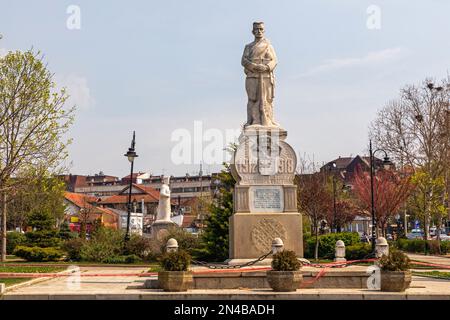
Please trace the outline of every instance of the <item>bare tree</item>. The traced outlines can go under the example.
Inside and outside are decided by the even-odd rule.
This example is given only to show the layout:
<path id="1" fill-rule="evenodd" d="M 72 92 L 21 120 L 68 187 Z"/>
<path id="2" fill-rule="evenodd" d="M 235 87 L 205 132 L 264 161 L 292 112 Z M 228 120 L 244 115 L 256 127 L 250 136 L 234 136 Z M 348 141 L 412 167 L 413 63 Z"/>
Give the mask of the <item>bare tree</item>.
<path id="1" fill-rule="evenodd" d="M 449 146 L 450 137 L 448 119 L 450 95 L 450 79 L 444 79 L 439 85 L 435 85 L 431 79 L 426 79 L 420 86 L 410 85 L 403 88 L 398 99 L 390 102 L 379 112 L 375 121 L 371 124 L 370 133 L 377 146 L 383 148 L 402 166 L 407 165 L 415 171 L 419 169 L 427 173 L 431 180 L 437 179 L 441 176 L 446 176 L 447 193 L 448 195 Z M 425 234 L 428 238 L 431 216 L 431 206 L 425 206 Z M 425 199 L 425 203 L 431 203 L 434 195 L 428 194 L 429 201 Z M 443 194 L 442 199 L 449 198 Z"/>
<path id="2" fill-rule="evenodd" d="M 333 202 L 332 196 L 327 189 L 327 177 L 326 173 L 320 172 L 315 172 L 316 164 L 310 163 L 300 157 L 298 170 L 299 172 L 296 176 L 295 182 L 298 188 L 297 204 L 299 212 L 300 212 L 308 217 L 311 223 L 312 234 L 315 238 L 315 258 L 317 261 L 318 257 L 319 239 L 318 239 L 321 222 L 326 219 L 326 213 L 329 212 Z M 315 173 L 304 173 L 306 172 L 313 172 Z"/>

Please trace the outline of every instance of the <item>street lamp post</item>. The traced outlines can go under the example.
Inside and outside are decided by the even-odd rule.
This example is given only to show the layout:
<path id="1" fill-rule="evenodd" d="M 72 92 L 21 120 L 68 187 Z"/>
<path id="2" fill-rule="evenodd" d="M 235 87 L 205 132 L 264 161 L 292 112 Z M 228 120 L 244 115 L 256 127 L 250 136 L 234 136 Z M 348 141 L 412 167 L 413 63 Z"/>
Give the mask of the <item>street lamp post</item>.
<path id="1" fill-rule="evenodd" d="M 388 169 L 391 164 L 391 162 L 388 157 L 386 151 L 382 150 L 383 149 L 378 149 L 374 151 L 372 149 L 372 142 L 371 139 L 369 143 L 370 167 L 370 175 L 371 197 L 371 204 L 372 226 L 372 235 L 371 239 L 372 249 L 372 255 L 375 256 L 376 228 L 375 217 L 374 194 L 374 170 L 375 172 L 374 163 L 374 154 L 379 151 L 383 152 L 385 156 L 383 162 L 384 168 Z"/>
<path id="2" fill-rule="evenodd" d="M 135 151 L 135 133 L 133 130 L 133 137 L 132 141 L 131 146 L 128 150 L 128 152 L 123 156 L 126 156 L 131 164 L 131 170 L 130 177 L 129 190 L 127 208 L 127 224 L 125 237 L 125 241 L 128 241 L 130 238 L 130 233 L 129 235 L 130 227 L 131 203 L 132 187 L 133 175 L 134 159 L 138 156 Z"/>

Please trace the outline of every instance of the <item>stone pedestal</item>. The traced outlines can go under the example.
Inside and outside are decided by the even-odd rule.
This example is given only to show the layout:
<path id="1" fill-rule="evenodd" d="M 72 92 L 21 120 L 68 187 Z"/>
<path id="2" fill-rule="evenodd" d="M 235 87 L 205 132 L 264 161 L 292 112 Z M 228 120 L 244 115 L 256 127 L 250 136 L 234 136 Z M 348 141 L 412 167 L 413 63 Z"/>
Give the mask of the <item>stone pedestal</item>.
<path id="1" fill-rule="evenodd" d="M 298 257 L 303 257 L 302 234 L 302 216 L 298 213 L 236 213 L 230 219 L 230 265 L 239 260 L 247 259 L 252 260 L 261 256 L 267 253 L 271 250 L 271 246 L 273 238 L 282 238 L 285 248 L 296 252 Z"/>
<path id="2" fill-rule="evenodd" d="M 151 229 L 151 236 L 153 239 L 162 240 L 168 235 L 168 233 L 167 229 L 174 227 L 178 227 L 177 226 L 174 222 L 162 221 L 156 221 L 152 224 Z"/>
<path id="3" fill-rule="evenodd" d="M 234 191 L 234 213 L 230 218 L 230 250 L 228 264 L 238 264 L 255 259 L 271 251 L 272 240 L 276 238 L 282 238 L 285 250 L 294 250 L 299 258 L 303 258 L 302 216 L 297 211 L 297 188 L 294 184 L 295 172 L 297 160 L 295 152 L 289 144 L 285 142 L 288 133 L 284 130 L 276 127 L 248 126 L 243 131 L 239 139 L 239 145 L 233 156 L 231 168 L 233 176 L 237 182 Z M 268 258 L 266 264 L 271 263 Z"/>

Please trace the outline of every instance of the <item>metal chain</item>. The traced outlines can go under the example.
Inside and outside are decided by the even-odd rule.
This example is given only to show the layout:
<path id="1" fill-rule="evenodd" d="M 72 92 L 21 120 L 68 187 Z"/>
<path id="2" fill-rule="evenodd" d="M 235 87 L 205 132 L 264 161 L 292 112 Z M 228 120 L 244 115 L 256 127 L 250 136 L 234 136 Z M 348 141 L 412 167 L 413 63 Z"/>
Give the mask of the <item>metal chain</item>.
<path id="1" fill-rule="evenodd" d="M 251 266 L 265 259 L 270 255 L 272 255 L 272 251 L 271 251 L 266 254 L 263 255 L 256 259 L 243 264 L 232 265 L 220 264 L 212 264 L 202 261 L 193 260 L 191 261 L 195 264 L 204 266 L 210 269 L 237 269 L 246 267 Z"/>

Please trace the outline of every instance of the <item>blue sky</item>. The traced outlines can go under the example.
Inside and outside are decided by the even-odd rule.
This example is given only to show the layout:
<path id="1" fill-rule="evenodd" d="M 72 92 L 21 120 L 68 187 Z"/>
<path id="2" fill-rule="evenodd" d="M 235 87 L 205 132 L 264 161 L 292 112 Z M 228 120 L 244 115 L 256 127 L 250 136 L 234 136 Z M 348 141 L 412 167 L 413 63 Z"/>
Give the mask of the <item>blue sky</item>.
<path id="1" fill-rule="evenodd" d="M 171 139 L 172 132 L 182 127 L 192 132 L 195 121 L 202 121 L 204 128 L 238 129 L 246 119 L 246 96 L 244 88 L 244 76 L 240 61 L 244 45 L 252 41 L 252 21 L 265 21 L 266 35 L 271 41 L 280 60 L 275 72 L 276 79 L 275 118 L 288 132 L 288 141 L 300 155 L 307 155 L 320 163 L 339 157 L 367 153 L 368 126 L 383 105 L 398 96 L 399 90 L 405 84 L 418 83 L 426 77 L 442 78 L 447 75 L 450 63 L 450 18 L 450 2 L 445 0 L 391 1 L 338 0 L 284 1 L 114 1 L 41 1 L 0 0 L 0 54 L 10 50 L 35 48 L 42 51 L 58 85 L 67 87 L 71 97 L 70 103 L 77 105 L 76 121 L 69 134 L 74 140 L 70 147 L 71 173 L 92 174 L 101 170 L 108 174 L 122 176 L 128 174 L 129 164 L 123 155 L 129 146 L 132 131 L 136 129 L 138 158 L 135 166 L 137 170 L 179 175 L 197 170 L 199 164 L 177 165 L 171 161 L 171 151 L 175 144 Z M 81 30 L 70 30 L 65 26 L 69 15 L 66 11 L 69 5 L 78 5 L 81 11 Z M 373 4 L 380 9 L 380 29 L 369 29 L 367 8 Z M 205 171 L 216 171 L 220 166 L 205 166 Z"/>

